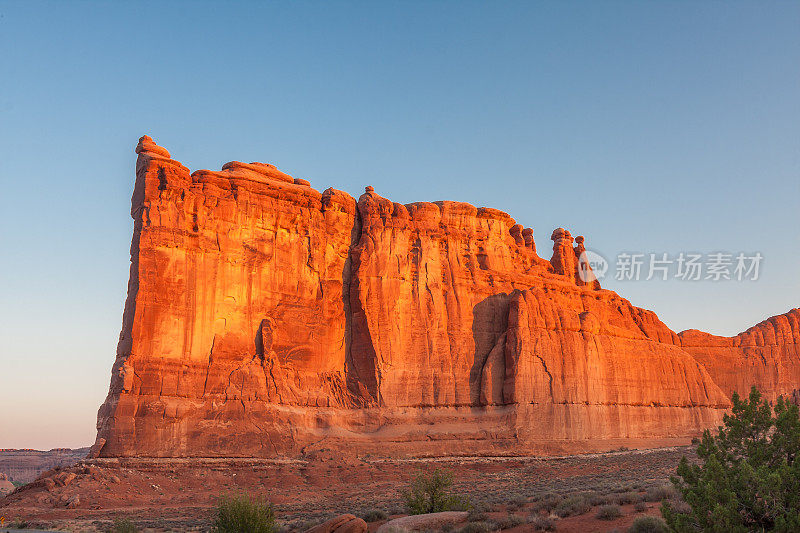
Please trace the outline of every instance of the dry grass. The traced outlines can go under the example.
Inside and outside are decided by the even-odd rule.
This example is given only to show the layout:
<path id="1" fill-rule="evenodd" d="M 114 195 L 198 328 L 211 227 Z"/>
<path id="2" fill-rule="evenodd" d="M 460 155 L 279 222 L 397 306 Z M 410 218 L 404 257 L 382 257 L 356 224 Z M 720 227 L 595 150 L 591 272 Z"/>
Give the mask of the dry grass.
<path id="1" fill-rule="evenodd" d="M 613 504 L 608 504 L 600 507 L 597 511 L 595 516 L 599 519 L 604 520 L 614 520 L 622 516 L 622 511 L 619 505 Z"/>

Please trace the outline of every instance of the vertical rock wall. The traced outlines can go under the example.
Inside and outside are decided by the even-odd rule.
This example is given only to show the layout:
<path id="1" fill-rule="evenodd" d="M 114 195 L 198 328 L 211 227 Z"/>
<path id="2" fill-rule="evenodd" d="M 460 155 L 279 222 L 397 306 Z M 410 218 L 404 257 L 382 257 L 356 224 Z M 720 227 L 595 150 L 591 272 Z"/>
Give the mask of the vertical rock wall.
<path id="1" fill-rule="evenodd" d="M 800 400 L 800 309 L 793 309 L 787 313 L 772 317 L 734 337 L 719 337 L 695 330 L 684 331 L 679 334 L 681 347 L 703 365 L 727 396 L 736 391 L 745 396 L 753 385 L 759 388 L 769 400 L 774 400 L 781 395 L 792 398 L 796 401 Z"/>
<path id="2" fill-rule="evenodd" d="M 719 421 L 732 389 L 755 383 L 783 393 L 794 390 L 798 380 L 797 312 L 775 320 L 781 325 L 723 340 L 692 332 L 676 335 L 650 313 L 582 278 L 578 261 L 585 242 L 559 227 L 553 234 L 553 256 L 549 261 L 538 256 L 532 232 L 501 211 L 455 202 L 399 204 L 378 196 L 370 186 L 357 202 L 345 192 L 328 189 L 322 193 L 266 164 L 230 162 L 219 171 L 190 171 L 147 137 L 140 139 L 131 214 L 134 220 L 129 289 L 109 394 L 98 415 L 98 439 L 92 453 L 104 456 L 291 456 L 320 446 L 382 454 L 537 453 L 602 449 L 622 444 L 639 445 L 680 441 Z"/>

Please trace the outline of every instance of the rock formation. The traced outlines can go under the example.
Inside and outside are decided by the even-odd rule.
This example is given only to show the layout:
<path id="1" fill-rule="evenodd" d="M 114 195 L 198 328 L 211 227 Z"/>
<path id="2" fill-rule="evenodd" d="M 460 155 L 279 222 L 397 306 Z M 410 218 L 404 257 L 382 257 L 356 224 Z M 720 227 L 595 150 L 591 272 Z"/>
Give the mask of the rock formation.
<path id="1" fill-rule="evenodd" d="M 5 476 L 8 480 L 17 482 L 28 483 L 34 480 L 43 472 L 58 467 L 69 467 L 86 457 L 89 451 L 89 447 L 76 449 L 58 448 L 45 451 L 26 449 L 0 449 L 0 476 Z"/>
<path id="2" fill-rule="evenodd" d="M 369 529 L 367 523 L 362 519 L 358 518 L 351 514 L 344 514 L 333 518 L 323 523 L 309 529 L 304 533 L 366 533 Z"/>
<path id="3" fill-rule="evenodd" d="M 730 394 L 734 391 L 745 394 L 753 386 L 757 386 L 769 400 L 775 400 L 780 394 L 796 400 L 800 389 L 800 309 L 794 309 L 785 314 L 772 317 L 734 337 L 721 337 L 694 330 L 687 330 L 679 334 L 681 347 L 703 365 L 724 393 Z"/>
<path id="4" fill-rule="evenodd" d="M 4 496 L 9 493 L 13 491 L 16 487 L 8 478 L 4 473 L 0 473 L 0 497 Z"/>
<path id="5" fill-rule="evenodd" d="M 140 139 L 131 214 L 134 220 L 129 288 L 109 394 L 98 415 L 98 439 L 91 453 L 102 456 L 282 456 L 324 448 L 389 455 L 538 453 L 606 449 L 615 446 L 681 442 L 720 421 L 732 392 L 756 383 L 774 395 L 792 392 L 800 381 L 797 309 L 729 340 L 695 332 L 673 333 L 655 315 L 580 277 L 578 259 L 585 248 L 583 236 L 575 241 L 563 227 L 554 231 L 552 259 L 538 257 L 532 232 L 501 211 L 454 202 L 398 204 L 380 196 L 370 186 L 358 200 L 335 188 L 321 192 L 267 164 L 230 162 L 219 171 L 190 171 L 146 136 Z"/>

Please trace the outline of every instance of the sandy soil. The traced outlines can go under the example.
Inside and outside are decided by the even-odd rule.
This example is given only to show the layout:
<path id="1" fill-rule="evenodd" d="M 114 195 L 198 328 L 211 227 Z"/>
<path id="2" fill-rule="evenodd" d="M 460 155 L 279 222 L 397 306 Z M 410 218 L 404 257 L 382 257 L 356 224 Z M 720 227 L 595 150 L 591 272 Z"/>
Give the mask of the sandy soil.
<path id="1" fill-rule="evenodd" d="M 114 519 L 128 518 L 144 529 L 155 531 L 185 531 L 208 530 L 219 495 L 240 491 L 269 499 L 286 529 L 300 531 L 330 516 L 343 513 L 361 514 L 377 508 L 394 517 L 405 514 L 402 495 L 417 470 L 439 466 L 454 471 L 455 491 L 466 495 L 492 520 L 514 515 L 523 521 L 536 513 L 536 501 L 549 492 L 564 495 L 585 491 L 603 494 L 638 492 L 664 483 L 673 472 L 681 456 L 692 454 L 689 448 L 668 448 L 561 457 L 533 458 L 447 458 L 412 460 L 385 460 L 366 457 L 344 459 L 324 450 L 302 460 L 269 461 L 212 459 L 202 460 L 89 460 L 69 468 L 52 470 L 33 482 L 0 500 L 0 514 L 6 517 L 6 522 L 23 520 L 31 527 L 84 531 L 108 530 Z M 630 505 L 622 505 L 623 517 L 613 521 L 595 519 L 595 508 L 586 513 L 556 520 L 556 531 L 624 531 L 639 514 L 658 514 L 658 503 L 649 503 L 646 511 L 638 512 Z M 524 524 L 506 529 L 510 531 L 533 531 L 530 525 Z"/>

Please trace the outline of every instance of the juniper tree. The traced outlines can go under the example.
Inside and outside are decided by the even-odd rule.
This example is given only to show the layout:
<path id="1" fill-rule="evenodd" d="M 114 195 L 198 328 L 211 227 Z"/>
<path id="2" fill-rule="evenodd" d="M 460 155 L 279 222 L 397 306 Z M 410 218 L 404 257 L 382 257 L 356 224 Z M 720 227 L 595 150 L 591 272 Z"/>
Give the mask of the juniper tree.
<path id="1" fill-rule="evenodd" d="M 732 399 L 733 405 L 731 414 L 725 415 L 716 437 L 706 430 L 697 448 L 699 463 L 693 464 L 683 457 L 672 481 L 688 505 L 683 510 L 666 502 L 662 506 L 662 513 L 670 528 L 678 532 L 697 532 L 800 531 L 800 419 L 797 405 L 779 398 L 773 407 L 753 386 L 748 399 L 742 399 L 734 392 Z"/>

